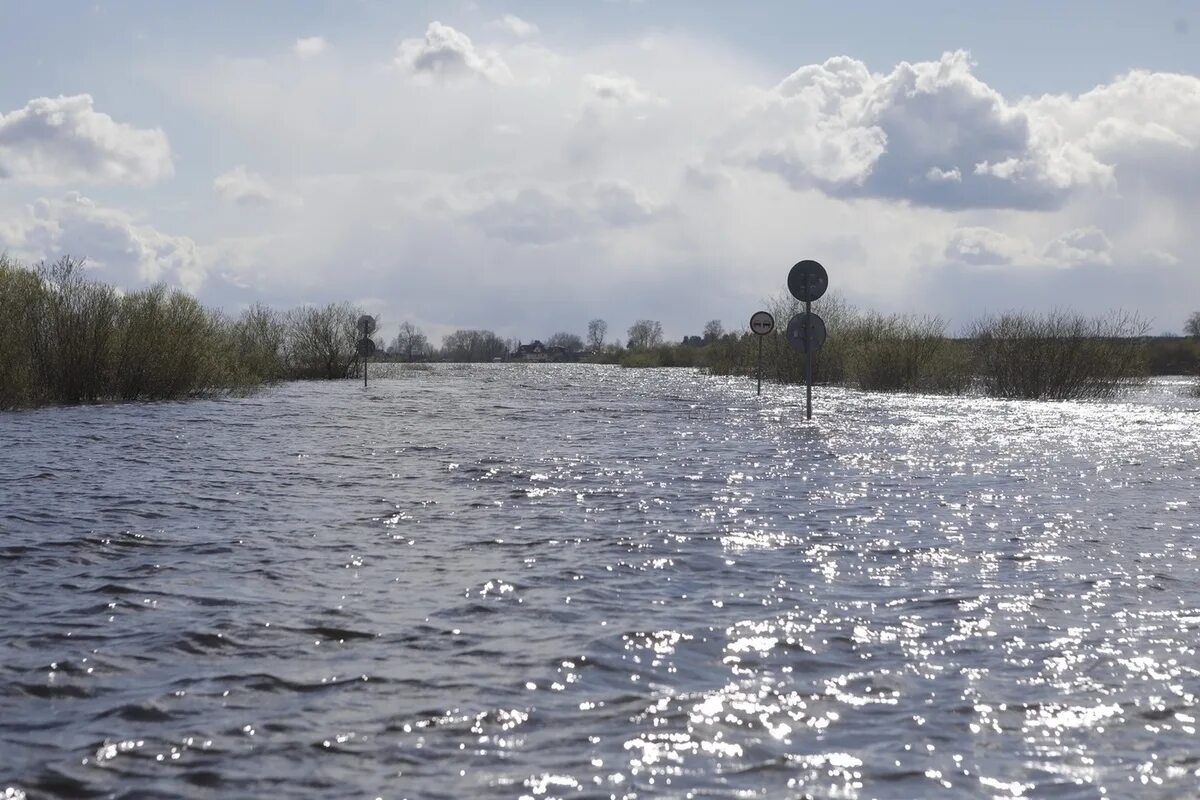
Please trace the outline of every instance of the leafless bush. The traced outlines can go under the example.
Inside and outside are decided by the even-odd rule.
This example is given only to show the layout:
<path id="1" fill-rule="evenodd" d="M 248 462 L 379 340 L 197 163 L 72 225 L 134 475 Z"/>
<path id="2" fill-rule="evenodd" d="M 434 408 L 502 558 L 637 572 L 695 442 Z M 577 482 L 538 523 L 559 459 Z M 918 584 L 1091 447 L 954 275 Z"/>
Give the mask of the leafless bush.
<path id="1" fill-rule="evenodd" d="M 1056 400 L 1108 398 L 1145 377 L 1144 352 L 1132 340 L 1146 333 L 1147 324 L 1134 315 L 1116 311 L 1107 316 L 1091 318 L 1069 311 L 1054 311 L 1043 315 L 1010 313 L 975 322 L 970 332 L 978 375 L 984 392 L 994 397 Z"/>

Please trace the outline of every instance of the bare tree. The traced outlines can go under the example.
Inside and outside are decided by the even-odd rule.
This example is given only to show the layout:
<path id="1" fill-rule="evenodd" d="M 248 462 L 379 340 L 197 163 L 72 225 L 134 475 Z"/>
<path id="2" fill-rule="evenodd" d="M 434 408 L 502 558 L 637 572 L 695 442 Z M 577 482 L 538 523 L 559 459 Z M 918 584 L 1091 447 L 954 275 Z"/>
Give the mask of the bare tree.
<path id="1" fill-rule="evenodd" d="M 607 323 L 602 319 L 597 318 L 592 320 L 588 323 L 587 336 L 587 345 L 590 350 L 597 351 L 603 347 L 605 336 L 607 332 Z"/>
<path id="2" fill-rule="evenodd" d="M 411 362 L 425 358 L 430 354 L 431 348 L 424 333 L 412 323 L 405 321 L 400 325 L 398 334 L 393 340 L 388 349 L 388 353 L 402 357 L 406 361 Z"/>
<path id="3" fill-rule="evenodd" d="M 714 319 L 705 324 L 703 332 L 703 339 L 704 343 L 710 343 L 719 339 L 724 333 L 723 327 L 720 320 Z"/>
<path id="4" fill-rule="evenodd" d="M 643 349 L 660 345 L 663 340 L 663 330 L 660 322 L 651 320 L 637 320 L 628 330 L 628 349 Z"/>
<path id="5" fill-rule="evenodd" d="M 1200 338 L 1200 311 L 1191 313 L 1184 325 L 1184 331 L 1185 335 L 1196 338 Z"/>
<path id="6" fill-rule="evenodd" d="M 358 338 L 357 320 L 361 311 L 346 302 L 318 307 L 309 306 L 293 309 L 286 315 L 288 360 L 293 371 L 299 377 L 339 378 L 346 376 L 349 366 L 355 357 Z"/>
<path id="7" fill-rule="evenodd" d="M 459 330 L 443 338 L 442 358 L 447 361 L 462 362 L 486 362 L 508 355 L 508 345 L 491 330 Z"/>

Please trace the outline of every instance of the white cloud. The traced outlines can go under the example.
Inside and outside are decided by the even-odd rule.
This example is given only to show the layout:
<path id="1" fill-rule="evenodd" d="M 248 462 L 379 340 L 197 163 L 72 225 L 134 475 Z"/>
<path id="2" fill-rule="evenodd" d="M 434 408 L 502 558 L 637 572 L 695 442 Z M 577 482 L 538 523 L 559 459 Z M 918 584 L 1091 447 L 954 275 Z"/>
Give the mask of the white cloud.
<path id="1" fill-rule="evenodd" d="M 293 46 L 293 52 L 299 57 L 303 59 L 312 58 L 325 52 L 328 48 L 328 43 L 322 36 L 314 36 L 297 39 Z"/>
<path id="2" fill-rule="evenodd" d="M 655 206 L 643 193 L 629 183 L 622 181 L 605 181 L 592 189 L 593 199 L 592 204 L 596 214 L 606 223 L 615 227 L 623 227 L 651 222 L 656 213 Z"/>
<path id="3" fill-rule="evenodd" d="M 218 176 L 213 183 L 214 190 L 223 200 L 240 206 L 297 205 L 301 204 L 300 197 L 274 189 L 262 175 L 248 171 L 244 165 L 237 165 L 231 170 Z"/>
<path id="4" fill-rule="evenodd" d="M 944 253 L 950 262 L 974 266 L 1014 266 L 1028 268 L 1046 267 L 1057 268 L 1085 265 L 1108 265 L 1112 263 L 1112 243 L 1104 232 L 1092 226 L 1071 230 L 1051 240 L 1039 250 L 1027 236 L 1001 232 L 985 226 L 967 226 L 954 229 L 948 238 Z"/>
<path id="5" fill-rule="evenodd" d="M 1061 205 L 1072 191 L 1105 186 L 1112 171 L 1078 143 L 1052 139 L 1044 122 L 1032 119 L 1032 109 L 1011 102 L 974 76 L 968 54 L 961 51 L 945 54 L 937 61 L 899 64 L 888 74 L 872 74 L 863 63 L 845 56 L 800 68 L 769 92 L 740 125 L 735 140 L 737 158 L 747 165 L 778 174 L 796 188 L 816 187 L 837 195 L 894 198 L 942 208 L 1052 208 Z"/>
<path id="6" fill-rule="evenodd" d="M 1009 235 L 984 226 L 970 226 L 956 229 L 951 233 L 944 250 L 946 258 L 953 262 L 977 266 L 994 266 L 1027 263 L 1035 259 L 1033 245 L 1028 239 Z"/>
<path id="7" fill-rule="evenodd" d="M 521 38 L 527 38 L 535 35 L 540 32 L 538 26 L 515 15 L 511 14 L 505 14 L 494 23 L 512 34 Z"/>
<path id="8" fill-rule="evenodd" d="M 1112 244 L 1103 231 L 1091 226 L 1073 230 L 1055 239 L 1047 244 L 1044 253 L 1047 260 L 1056 265 L 1067 266 L 1082 264 L 1101 264 L 1106 265 L 1112 263 Z"/>
<path id="9" fill-rule="evenodd" d="M 467 79 L 481 79 L 501 84 L 512 79 L 512 74 L 504 60 L 496 52 L 482 50 L 476 47 L 469 36 L 447 25 L 435 21 L 430 23 L 422 39 L 408 39 L 401 42 L 395 61 L 397 65 L 415 75 L 431 77 L 444 80 Z"/>
<path id="10" fill-rule="evenodd" d="M 962 53 L 873 73 L 853 57 L 803 67 L 775 86 L 758 65 L 706 43 L 670 35 L 557 50 L 504 36 L 492 52 L 431 26 L 433 33 L 407 46 L 400 64 L 423 79 L 401 80 L 369 53 L 313 61 L 298 72 L 290 53 L 253 63 L 218 61 L 177 87 L 200 117 L 254 145 L 241 159 L 272 166 L 269 183 L 252 173 L 230 176 L 228 195 L 249 200 L 288 188 L 303 194 L 306 205 L 287 214 L 229 215 L 214 235 L 229 256 L 210 263 L 209 298 L 282 302 L 390 295 L 449 326 L 492 326 L 510 336 L 541 335 L 600 314 L 621 329 L 620 315 L 660 317 L 673 335 L 692 332 L 697 319 L 743 317 L 744 307 L 780 290 L 788 265 L 805 256 L 826 262 L 838 289 L 860 305 L 954 315 L 1020 282 L 1013 307 L 1075 301 L 1100 310 L 1121 304 L 1170 318 L 1200 287 L 1189 261 L 1149 255 L 1195 252 L 1200 236 L 1189 223 L 1195 203 L 1193 78 L 1127 75 L 1085 94 L 1013 100 L 981 82 Z M 502 87 L 486 75 L 492 56 L 509 70 Z M 1071 281 L 1087 282 L 1087 291 L 1070 294 Z M 454 92 L 432 84 L 452 78 Z"/>
<path id="11" fill-rule="evenodd" d="M 635 79 L 627 75 L 612 72 L 601 74 L 589 74 L 584 77 L 587 101 L 616 106 L 664 105 L 666 101 L 643 90 Z"/>
<path id="12" fill-rule="evenodd" d="M 69 183 L 117 183 L 148 184 L 171 175 L 173 170 L 167 137 L 161 129 L 140 129 L 114 120 L 107 114 L 96 111 L 90 94 L 72 96 L 44 97 L 31 100 L 22 108 L 0 116 L 0 180 L 7 178 L 38 185 Z"/>
<path id="13" fill-rule="evenodd" d="M 25 208 L 22 213 L 10 216 L 6 225 L 0 228 L 0 249 L 6 249 L 18 258 L 32 262 L 54 259 L 66 253 L 84 259 L 106 280 L 122 287 L 162 282 L 172 283 L 194 293 L 200 289 L 206 275 L 195 243 L 190 237 L 169 235 L 138 221 L 125 211 L 102 206 L 77 192 L 71 192 L 58 199 L 41 198 Z"/>
<path id="14" fill-rule="evenodd" d="M 469 219 L 478 225 L 488 236 L 516 244 L 543 245 L 574 238 L 583 232 L 585 222 L 579 213 L 563 200 L 541 189 L 528 188 L 521 191 L 513 197 L 496 199 L 470 215 Z"/>

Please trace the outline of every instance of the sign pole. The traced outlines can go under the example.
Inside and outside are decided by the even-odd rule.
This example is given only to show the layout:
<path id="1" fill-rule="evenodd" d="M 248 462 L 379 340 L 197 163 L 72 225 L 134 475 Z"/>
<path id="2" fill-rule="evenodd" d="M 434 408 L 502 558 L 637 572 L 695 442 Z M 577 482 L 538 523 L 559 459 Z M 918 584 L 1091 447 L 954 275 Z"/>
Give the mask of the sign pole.
<path id="1" fill-rule="evenodd" d="M 757 368 L 757 395 L 761 397 L 762 371 L 763 336 L 758 337 L 759 342 Z"/>
<path id="2" fill-rule="evenodd" d="M 364 388 L 367 388 L 368 382 L 368 371 L 369 357 L 364 354 L 363 361 L 363 368 Z"/>
<path id="3" fill-rule="evenodd" d="M 812 415 L 812 347 L 811 337 L 806 326 L 805 335 L 805 361 L 806 383 L 806 419 L 811 421 Z M 804 279 L 805 295 L 809 297 L 809 275 L 805 272 Z M 811 301 L 805 300 L 805 311 L 806 315 L 811 314 Z"/>
<path id="4" fill-rule="evenodd" d="M 812 420 L 813 355 L 825 344 L 827 333 L 824 321 L 811 310 L 812 301 L 820 298 L 828 287 L 828 275 L 824 267 L 815 261 L 806 260 L 796 263 L 789 272 L 787 286 L 793 297 L 804 303 L 804 311 L 794 315 L 787 325 L 787 340 L 794 349 L 804 353 L 806 394 L 806 420 Z"/>
<path id="5" fill-rule="evenodd" d="M 805 336 L 805 361 L 806 383 L 806 419 L 811 420 L 812 416 L 812 357 L 813 355 L 811 338 L 806 329 Z M 811 303 L 806 301 L 805 305 L 807 314 L 811 313 Z"/>

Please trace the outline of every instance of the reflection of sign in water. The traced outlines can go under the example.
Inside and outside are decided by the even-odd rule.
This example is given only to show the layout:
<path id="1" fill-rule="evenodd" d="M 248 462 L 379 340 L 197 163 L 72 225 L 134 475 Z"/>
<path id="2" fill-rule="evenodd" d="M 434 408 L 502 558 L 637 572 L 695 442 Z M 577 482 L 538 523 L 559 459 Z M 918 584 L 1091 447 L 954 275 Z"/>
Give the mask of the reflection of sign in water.
<path id="1" fill-rule="evenodd" d="M 769 334 L 774 329 L 774 318 L 768 311 L 758 311 L 753 314 L 750 320 L 750 328 L 753 333 L 762 336 Z"/>
<path id="2" fill-rule="evenodd" d="M 828 288 L 828 276 L 824 267 L 819 263 L 813 260 L 803 260 L 794 265 L 789 273 L 787 281 L 789 291 L 794 297 L 802 302 L 813 302 L 820 298 Z"/>
<path id="3" fill-rule="evenodd" d="M 800 312 L 791 318 L 786 330 L 786 337 L 789 343 L 793 348 L 802 352 L 814 352 L 822 347 L 826 340 L 827 336 L 826 326 L 822 319 L 814 313 L 808 312 Z"/>
<path id="4" fill-rule="evenodd" d="M 357 322 L 357 328 L 360 334 L 364 337 L 371 336 L 376 330 L 377 324 L 376 320 L 373 316 L 364 314 L 360 316 Z"/>
<path id="5" fill-rule="evenodd" d="M 370 357 L 375 355 L 377 351 L 377 345 L 372 339 L 361 339 L 357 345 L 357 351 L 360 356 L 366 357 Z"/>

